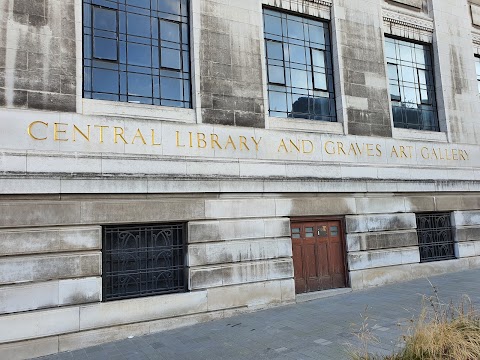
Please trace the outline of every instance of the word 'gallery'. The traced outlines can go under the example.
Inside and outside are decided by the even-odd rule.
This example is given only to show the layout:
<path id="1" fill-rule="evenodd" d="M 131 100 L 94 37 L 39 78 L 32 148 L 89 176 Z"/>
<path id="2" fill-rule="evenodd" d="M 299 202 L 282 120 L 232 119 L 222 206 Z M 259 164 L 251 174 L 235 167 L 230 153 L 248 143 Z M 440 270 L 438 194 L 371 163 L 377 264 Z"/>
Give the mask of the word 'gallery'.
<path id="1" fill-rule="evenodd" d="M 260 0 L 220 2 L 212 0 L 51 0 L 25 5 L 26 1 L 4 1 L 0 10 L 0 69 L 0 126 L 0 359 L 22 359 L 85 347 L 296 301 L 332 289 L 357 290 L 426 276 L 480 267 L 480 6 L 477 0 L 460 0 L 454 12 L 448 0 L 372 0 L 366 8 L 362 1 L 312 0 Z"/>

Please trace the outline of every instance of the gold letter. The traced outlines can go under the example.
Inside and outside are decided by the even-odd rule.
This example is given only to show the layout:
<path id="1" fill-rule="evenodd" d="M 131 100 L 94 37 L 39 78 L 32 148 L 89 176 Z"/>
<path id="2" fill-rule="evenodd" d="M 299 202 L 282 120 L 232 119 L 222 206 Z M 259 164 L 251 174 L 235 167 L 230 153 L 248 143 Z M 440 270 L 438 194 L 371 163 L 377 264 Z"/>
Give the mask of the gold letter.
<path id="1" fill-rule="evenodd" d="M 284 148 L 285 152 L 288 153 L 288 149 L 286 147 L 284 140 L 282 139 L 278 148 L 277 152 L 280 152 L 280 149 L 283 148 Z"/>
<path id="2" fill-rule="evenodd" d="M 307 140 L 302 140 L 302 152 L 306 154 L 309 154 L 313 152 L 314 150 L 314 146 L 312 142 L 313 141 Z M 305 147 L 305 143 L 308 143 L 310 146 L 310 150 L 308 151 L 306 151 Z"/>
<path id="3" fill-rule="evenodd" d="M 127 142 L 124 137 L 124 129 L 121 127 L 114 127 L 114 143 L 117 144 L 117 137 L 119 137 L 123 140 L 124 144 L 127 144 Z M 119 130 L 121 131 L 118 131 Z"/>
<path id="4" fill-rule="evenodd" d="M 259 138 L 258 143 L 254 137 L 251 137 L 252 141 L 255 143 L 256 151 L 260 150 L 259 149 L 259 145 L 262 139 L 262 137 Z"/>
<path id="5" fill-rule="evenodd" d="M 146 145 L 146 142 L 139 128 L 137 128 L 137 131 L 133 139 L 132 140 L 132 144 L 134 144 L 135 140 L 137 137 L 140 138 L 144 145 Z"/>
<path id="6" fill-rule="evenodd" d="M 452 149 L 452 154 L 453 160 L 458 160 L 458 150 L 456 149 Z"/>
<path id="7" fill-rule="evenodd" d="M 230 143 L 235 151 L 236 149 L 236 147 L 231 136 L 229 136 L 227 142 L 225 146 L 225 148 L 226 150 L 228 146 Z"/>
<path id="8" fill-rule="evenodd" d="M 373 149 L 373 144 L 366 144 L 367 154 L 369 157 L 373 157 L 375 155 L 372 153 Z"/>
<path id="9" fill-rule="evenodd" d="M 89 135 L 85 135 L 76 125 L 73 125 L 73 142 L 76 142 L 76 132 L 77 132 L 88 141 L 89 141 L 90 135 L 90 125 L 87 125 L 87 134 Z"/>
<path id="10" fill-rule="evenodd" d="M 424 151 L 429 151 L 428 150 L 428 148 L 426 147 L 422 147 L 421 150 L 421 154 L 424 159 L 429 159 L 429 153 L 427 152 L 426 155 Z"/>
<path id="11" fill-rule="evenodd" d="M 334 147 L 334 142 L 332 141 L 327 141 L 326 143 L 325 141 L 324 149 L 327 154 L 331 155 L 335 154 L 335 150 L 333 146 L 331 149 L 331 152 L 330 150 L 329 152 L 327 147 L 329 143 L 333 145 Z"/>
<path id="12" fill-rule="evenodd" d="M 223 149 L 222 148 L 218 141 L 218 135 L 216 134 L 211 134 L 211 147 L 212 149 L 215 148 L 215 145 L 218 146 L 219 149 Z"/>
<path id="13" fill-rule="evenodd" d="M 68 124 L 62 123 L 54 123 L 54 140 L 57 141 L 68 141 L 68 139 L 63 139 L 59 138 L 58 134 L 66 134 L 66 130 L 61 130 L 59 129 L 59 125 L 64 125 L 68 126 Z"/>
<path id="14" fill-rule="evenodd" d="M 180 142 L 180 132 L 178 131 L 176 131 L 176 146 L 179 147 L 185 147 L 185 145 L 181 145 Z"/>
<path id="15" fill-rule="evenodd" d="M 155 143 L 155 130 L 153 129 L 151 129 L 151 134 L 152 146 L 159 146 L 162 144 L 160 143 Z"/>
<path id="16" fill-rule="evenodd" d="M 395 154 L 395 155 L 398 159 L 398 154 L 394 145 L 393 147 L 392 145 L 391 157 L 393 157 L 392 155 Z"/>
<path id="17" fill-rule="evenodd" d="M 29 125 L 27 129 L 27 133 L 28 133 L 30 137 L 36 140 L 46 140 L 47 138 L 48 137 L 40 138 L 39 138 L 33 135 L 32 132 L 32 127 L 37 124 L 41 124 L 48 128 L 48 123 L 47 123 L 40 121 L 34 121 Z"/>
<path id="18" fill-rule="evenodd" d="M 343 142 L 337 142 L 338 152 L 339 156 L 341 151 L 344 155 L 347 155 L 343 147 L 344 146 Z"/>
<path id="19" fill-rule="evenodd" d="M 381 157 L 382 155 L 381 145 L 380 144 L 376 144 L 377 157 Z"/>
<path id="20" fill-rule="evenodd" d="M 100 143 L 103 143 L 104 142 L 104 138 L 103 134 L 104 135 L 103 131 L 105 128 L 109 128 L 109 126 L 106 126 L 94 125 L 95 128 L 99 128 L 100 130 Z"/>
<path id="21" fill-rule="evenodd" d="M 207 144 L 205 140 L 206 136 L 204 133 L 197 133 L 197 144 L 198 148 L 206 148 Z"/>
<path id="22" fill-rule="evenodd" d="M 298 152 L 300 153 L 300 146 L 298 145 L 290 139 L 289 141 L 291 146 L 292 152 L 294 147 L 297 151 Z"/>
<path id="23" fill-rule="evenodd" d="M 240 141 L 240 149 L 242 152 L 243 148 L 244 146 L 248 152 L 250 150 L 246 143 L 247 140 L 246 137 L 242 136 L 239 137 Z"/>

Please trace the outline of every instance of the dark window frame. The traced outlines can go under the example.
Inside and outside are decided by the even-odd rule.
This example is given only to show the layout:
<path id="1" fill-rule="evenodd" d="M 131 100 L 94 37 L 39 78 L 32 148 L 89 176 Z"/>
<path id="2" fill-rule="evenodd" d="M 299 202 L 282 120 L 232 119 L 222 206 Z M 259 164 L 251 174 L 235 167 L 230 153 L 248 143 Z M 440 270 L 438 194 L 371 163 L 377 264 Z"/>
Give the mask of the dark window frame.
<path id="1" fill-rule="evenodd" d="M 109 301 L 186 292 L 188 283 L 186 261 L 187 248 L 186 244 L 187 228 L 186 223 L 171 223 L 165 224 L 150 223 L 131 225 L 127 224 L 102 226 L 102 301 Z"/>
<path id="2" fill-rule="evenodd" d="M 148 8 L 143 5 L 130 5 L 129 0 L 82 0 L 83 10 L 83 83 L 82 88 L 83 98 L 186 108 L 192 108 L 192 86 L 190 2 L 189 0 L 177 0 L 179 12 L 174 14 L 175 10 L 168 12 L 161 0 L 151 0 Z M 116 31 L 110 34 L 94 26 L 94 9 L 116 11 Z M 116 59 L 99 57 L 94 51 L 94 39 L 101 39 L 105 35 L 116 41 Z M 177 24 L 179 38 L 175 41 L 167 41 L 161 38 L 160 27 L 162 19 Z M 168 49 L 173 61 L 178 63 L 178 68 L 162 66 L 162 52 L 167 52 Z M 134 48 L 136 56 L 129 56 L 129 50 Z M 139 26 L 146 28 L 140 31 Z M 130 21 L 135 18 L 135 23 Z"/>
<path id="3" fill-rule="evenodd" d="M 311 16 L 297 13 L 274 7 L 264 6 L 263 11 L 265 54 L 269 111 L 269 116 L 284 118 L 294 118 L 320 121 L 337 122 L 336 109 L 335 88 L 331 36 L 331 22 Z M 283 54 L 283 59 L 281 60 L 271 58 L 268 51 L 269 42 L 274 42 L 282 44 Z M 269 32 L 266 24 L 268 16 L 276 17 L 281 23 L 281 35 Z M 290 34 L 288 24 L 289 20 L 296 25 L 301 20 L 303 31 L 302 37 L 296 37 Z M 324 54 L 324 67 L 314 66 L 313 55 L 313 50 L 318 50 Z M 292 54 L 291 47 L 296 47 L 303 49 L 303 59 L 299 62 L 292 61 Z M 294 86 L 299 84 L 294 84 L 291 72 L 298 72 L 302 77 L 297 79 L 303 80 L 305 86 Z M 279 79 L 283 70 L 283 82 L 278 79 L 272 80 L 271 67 L 282 68 L 281 72 L 278 68 Z M 320 42 L 316 42 L 314 37 L 309 35 L 311 31 L 321 33 L 324 38 Z M 321 84 L 316 83 L 315 76 L 320 76 L 324 74 L 326 87 L 321 88 Z M 301 55 L 302 51 L 297 54 Z"/>
<path id="4" fill-rule="evenodd" d="M 478 90 L 479 95 L 480 93 L 480 53 L 479 55 L 475 55 L 475 61 L 476 75 Z"/>
<path id="5" fill-rule="evenodd" d="M 385 57 L 387 65 L 387 76 L 389 87 L 389 93 L 392 110 L 394 127 L 399 128 L 440 132 L 436 94 L 433 49 L 432 44 L 425 43 L 386 34 L 384 43 L 385 45 Z M 409 47 L 412 61 L 402 59 L 400 52 L 400 47 Z M 395 58 L 389 57 L 388 43 L 394 44 L 395 54 Z M 390 77 L 390 67 L 395 65 L 397 77 L 396 80 Z M 420 63 L 416 58 L 419 53 L 423 53 L 425 62 L 424 64 Z M 407 92 L 409 94 L 415 93 L 415 101 L 406 101 Z M 420 70 L 425 72 L 425 83 L 421 83 Z M 413 78 L 407 79 L 406 74 L 402 74 L 404 70 L 410 70 L 410 74 Z M 398 95 L 392 92 L 393 87 L 397 87 Z M 427 95 L 426 99 L 422 95 Z"/>

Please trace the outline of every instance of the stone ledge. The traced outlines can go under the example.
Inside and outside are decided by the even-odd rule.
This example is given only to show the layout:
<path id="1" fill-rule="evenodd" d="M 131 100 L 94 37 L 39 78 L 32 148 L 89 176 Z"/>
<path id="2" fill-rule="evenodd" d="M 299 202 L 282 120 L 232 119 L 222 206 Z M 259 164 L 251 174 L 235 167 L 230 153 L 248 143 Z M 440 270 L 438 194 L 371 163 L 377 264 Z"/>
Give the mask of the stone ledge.
<path id="1" fill-rule="evenodd" d="M 352 252 L 347 255 L 349 267 L 349 270 L 352 271 L 392 266 L 403 264 L 420 263 L 420 255 L 418 247 L 407 247 L 400 249 L 377 250 Z"/>
<path id="2" fill-rule="evenodd" d="M 292 257 L 291 238 L 279 238 L 277 239 L 259 239 L 239 240 L 224 242 L 189 245 L 187 253 L 187 263 L 189 267 L 208 265 L 249 261 L 253 261 L 262 260 Z"/>
<path id="3" fill-rule="evenodd" d="M 204 289 L 223 286 L 234 285 L 272 280 L 289 279 L 293 278 L 293 263 L 292 259 L 273 259 L 275 260 L 244 262 L 244 263 L 216 265 L 191 268 L 189 269 L 190 289 L 193 290 Z"/>
<path id="4" fill-rule="evenodd" d="M 418 245 L 418 239 L 416 230 L 410 230 L 394 231 L 380 232 L 348 234 L 346 234 L 347 252 L 357 251 L 374 250 L 391 248 L 392 249 Z"/>
<path id="5" fill-rule="evenodd" d="M 370 232 L 402 230 L 415 229 L 416 227 L 416 218 L 414 213 L 400 213 L 396 214 L 387 214 L 365 215 L 346 216 L 346 234 L 355 233 L 361 233 Z"/>
<path id="6" fill-rule="evenodd" d="M 6 257 L 0 258 L 0 285 L 12 284 L 16 283 L 45 281 L 55 279 L 62 279 L 88 277 L 101 275 L 101 252 L 74 253 L 62 253 L 54 255 L 42 255 L 24 256 Z"/>
<path id="7" fill-rule="evenodd" d="M 60 280 L 23 285 L 3 286 L 0 287 L 0 314 L 4 314 L 69 305 L 76 305 L 101 301 L 102 285 L 102 281 L 101 277 Z"/>
<path id="8" fill-rule="evenodd" d="M 33 228 L 10 230 L 0 230 L 0 256 L 9 255 L 14 255 L 44 253 L 96 250 L 101 248 L 101 227 L 96 226 L 90 227 L 72 227 L 50 228 Z"/>

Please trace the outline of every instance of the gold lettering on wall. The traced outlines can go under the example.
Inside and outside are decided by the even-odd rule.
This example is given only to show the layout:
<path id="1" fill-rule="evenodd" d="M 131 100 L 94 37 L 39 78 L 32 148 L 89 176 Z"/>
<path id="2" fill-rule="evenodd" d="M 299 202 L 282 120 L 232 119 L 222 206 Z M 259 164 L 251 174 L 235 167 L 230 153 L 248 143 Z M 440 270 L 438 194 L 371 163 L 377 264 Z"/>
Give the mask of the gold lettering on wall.
<path id="1" fill-rule="evenodd" d="M 41 140 L 39 141 L 46 140 L 47 138 L 47 136 L 43 137 L 44 138 L 37 137 L 34 135 L 32 131 L 34 126 L 35 126 L 38 124 L 40 124 L 48 128 L 48 123 L 46 123 L 42 121 L 33 121 L 27 128 L 27 132 L 30 137 L 35 140 Z"/>
<path id="2" fill-rule="evenodd" d="M 68 141 L 68 139 L 67 138 L 63 138 L 63 136 L 66 136 L 66 130 L 65 130 L 61 127 L 66 126 L 68 126 L 68 124 L 62 123 L 54 123 L 54 140 L 57 141 Z"/>
<path id="3" fill-rule="evenodd" d="M 79 134 L 88 142 L 90 141 L 90 125 L 87 125 L 87 134 L 86 134 L 75 125 L 73 125 L 73 142 L 76 142 L 76 136 L 77 132 Z"/>

